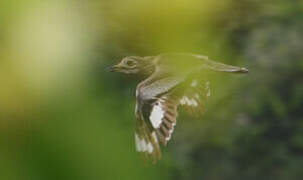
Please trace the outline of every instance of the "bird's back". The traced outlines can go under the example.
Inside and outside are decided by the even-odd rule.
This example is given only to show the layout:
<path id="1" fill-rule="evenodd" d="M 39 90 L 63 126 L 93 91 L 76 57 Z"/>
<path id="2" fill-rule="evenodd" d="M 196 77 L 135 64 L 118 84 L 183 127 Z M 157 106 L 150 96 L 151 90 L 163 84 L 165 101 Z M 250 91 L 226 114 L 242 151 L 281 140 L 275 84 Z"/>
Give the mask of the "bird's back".
<path id="1" fill-rule="evenodd" d="M 203 61 L 200 59 L 203 58 L 207 59 L 207 57 L 205 56 L 200 56 L 198 59 L 197 55 L 185 53 L 167 53 L 163 54 L 158 55 L 155 60 L 156 68 L 159 70 L 167 72 L 165 73 L 179 74 L 179 75 L 193 72 L 199 70 L 203 64 Z"/>

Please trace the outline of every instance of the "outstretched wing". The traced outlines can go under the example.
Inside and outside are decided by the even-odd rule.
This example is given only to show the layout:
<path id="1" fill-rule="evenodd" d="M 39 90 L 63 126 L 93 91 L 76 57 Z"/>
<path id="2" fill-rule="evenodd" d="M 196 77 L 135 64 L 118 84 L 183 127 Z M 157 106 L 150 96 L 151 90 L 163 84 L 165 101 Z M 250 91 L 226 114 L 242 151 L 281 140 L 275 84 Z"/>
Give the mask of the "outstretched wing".
<path id="1" fill-rule="evenodd" d="M 137 151 L 141 153 L 146 157 L 151 156 L 154 162 L 161 157 L 160 142 L 165 146 L 170 139 L 176 123 L 177 111 L 177 106 L 180 104 L 186 106 L 191 110 L 196 108 L 199 112 L 203 112 L 206 110 L 205 106 L 210 95 L 209 82 L 188 77 L 204 69 L 208 69 L 226 72 L 244 72 L 246 69 L 214 62 L 203 56 L 188 54 L 166 54 L 158 56 L 154 61 L 156 68 L 154 73 L 148 78 L 139 84 L 137 88 L 137 95 L 136 114 L 137 124 L 135 136 Z M 185 60 L 188 62 L 177 61 L 180 60 Z M 174 58 L 176 61 L 172 61 Z M 174 65 L 170 64 L 173 62 Z"/>
<path id="2" fill-rule="evenodd" d="M 159 55 L 155 60 L 155 64 L 157 65 L 159 71 L 174 74 L 182 74 L 186 76 L 186 80 L 183 85 L 184 93 L 179 102 L 191 115 L 201 115 L 206 111 L 206 107 L 209 100 L 210 94 L 210 84 L 206 76 L 207 70 L 224 72 L 235 73 L 247 73 L 248 71 L 246 68 L 229 65 L 218 62 L 211 60 L 206 56 L 194 54 L 184 53 L 167 53 Z"/>
<path id="3" fill-rule="evenodd" d="M 185 77 L 168 75 L 164 73 L 158 69 L 154 74 L 138 85 L 137 90 L 136 97 L 137 95 L 136 114 L 137 124 L 135 138 L 136 136 L 136 145 L 137 151 L 142 153 L 145 157 L 147 156 L 151 156 L 154 162 L 161 157 L 161 153 L 159 143 L 160 141 L 164 146 L 169 141 L 175 125 L 176 123 L 177 111 L 177 107 L 179 103 L 180 93 L 177 87 L 181 83 L 182 83 Z"/>
<path id="4" fill-rule="evenodd" d="M 163 95 L 156 100 L 152 105 L 151 114 L 150 112 L 149 120 L 155 130 L 157 136 L 160 142 L 165 146 L 170 139 L 171 139 L 171 135 L 173 131 L 176 124 L 176 119 L 178 115 L 177 110 L 177 108 L 178 104 L 179 104 L 174 96 L 176 95 L 173 90 L 172 91 Z"/>
<path id="5" fill-rule="evenodd" d="M 158 139 L 154 130 L 151 126 L 151 124 L 145 120 L 140 111 L 140 114 L 138 118 L 137 116 L 136 127 L 135 136 L 136 150 L 141 153 L 145 159 L 149 156 L 151 156 L 154 163 L 158 158 L 159 160 L 161 157 L 161 153 L 158 141 Z"/>
<path id="6" fill-rule="evenodd" d="M 201 107 L 205 111 L 203 104 L 202 98 L 204 99 L 202 96 L 206 95 L 204 91 L 200 89 L 201 85 L 196 84 L 195 80 L 190 80 L 190 86 L 186 88 L 188 85 L 188 83 L 184 81 L 173 87 L 166 92 L 161 93 L 150 99 L 145 99 L 140 96 L 140 93 L 138 93 L 137 98 L 137 109 L 136 107 L 137 124 L 135 136 L 136 142 L 136 147 L 137 151 L 143 154 L 145 158 L 152 157 L 153 162 L 161 158 L 161 152 L 159 142 L 166 147 L 168 141 L 170 140 L 176 124 L 176 119 L 178 115 L 177 109 L 178 105 L 182 105 L 187 106 L 187 109 L 193 111 L 192 109 L 195 109 L 196 114 L 201 113 Z M 195 96 L 194 98 L 190 98 L 191 96 Z M 183 100 L 186 96 L 187 100 Z M 196 106 L 191 106 L 194 104 Z"/>
<path id="7" fill-rule="evenodd" d="M 146 157 L 151 156 L 154 162 L 161 158 L 161 153 L 159 143 L 160 142 L 165 146 L 170 139 L 176 123 L 177 112 L 177 108 L 178 102 L 174 98 L 172 93 L 166 93 L 159 96 L 154 99 L 149 101 L 137 102 L 138 107 L 137 112 L 137 124 L 135 136 L 136 142 L 136 150 L 142 153 Z"/>
<path id="8" fill-rule="evenodd" d="M 190 79 L 186 85 L 183 95 L 180 99 L 179 102 L 190 115 L 195 116 L 199 116 L 206 112 L 207 108 L 207 104 L 208 104 L 211 93 L 210 88 L 210 82 L 207 80 L 203 78 L 203 79 L 197 77 L 193 77 L 195 78 Z"/>

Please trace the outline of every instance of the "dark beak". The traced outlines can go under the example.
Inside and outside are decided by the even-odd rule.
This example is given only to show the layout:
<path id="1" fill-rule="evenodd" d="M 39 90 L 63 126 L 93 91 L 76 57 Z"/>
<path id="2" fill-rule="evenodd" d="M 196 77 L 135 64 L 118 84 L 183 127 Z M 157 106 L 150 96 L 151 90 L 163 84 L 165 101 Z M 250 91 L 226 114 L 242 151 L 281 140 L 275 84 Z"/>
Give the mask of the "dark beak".
<path id="1" fill-rule="evenodd" d="M 117 72 L 119 68 L 119 66 L 115 65 L 113 66 L 111 66 L 107 68 L 109 72 Z"/>

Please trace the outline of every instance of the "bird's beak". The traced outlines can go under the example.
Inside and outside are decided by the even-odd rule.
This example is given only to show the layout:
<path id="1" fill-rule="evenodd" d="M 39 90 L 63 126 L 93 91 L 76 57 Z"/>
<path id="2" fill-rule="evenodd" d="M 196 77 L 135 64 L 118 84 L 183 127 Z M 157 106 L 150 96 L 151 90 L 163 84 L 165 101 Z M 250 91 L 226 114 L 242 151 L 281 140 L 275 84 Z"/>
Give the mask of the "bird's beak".
<path id="1" fill-rule="evenodd" d="M 115 65 L 113 66 L 108 67 L 108 71 L 111 72 L 118 72 L 120 68 L 121 69 L 122 68 L 118 65 Z"/>

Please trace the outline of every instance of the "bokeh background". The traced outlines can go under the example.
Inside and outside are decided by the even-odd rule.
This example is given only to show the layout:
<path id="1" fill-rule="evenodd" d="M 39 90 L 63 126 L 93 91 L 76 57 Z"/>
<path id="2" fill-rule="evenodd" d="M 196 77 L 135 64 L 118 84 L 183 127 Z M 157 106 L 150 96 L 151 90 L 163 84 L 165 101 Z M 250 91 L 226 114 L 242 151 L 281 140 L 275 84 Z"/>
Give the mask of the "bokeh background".
<path id="1" fill-rule="evenodd" d="M 303 11 L 303 0 L 227 0 L 223 1 L 203 0 L 86 0 L 0 0 L 0 180 L 80 180 L 147 179 L 248 180 L 262 179 L 291 180 L 303 179 Z M 135 152 L 134 143 L 134 133 L 135 118 L 134 113 L 136 80 L 122 75 L 107 72 L 106 67 L 120 61 L 122 57 L 130 55 L 156 55 L 164 52 L 188 52 L 206 55 L 215 60 L 229 64 L 247 67 L 251 72 L 247 75 L 239 75 L 214 73 L 211 79 L 212 95 L 207 113 L 201 118 L 191 118 L 181 111 L 173 138 L 163 152 L 163 159 L 155 165 L 145 164 Z"/>

